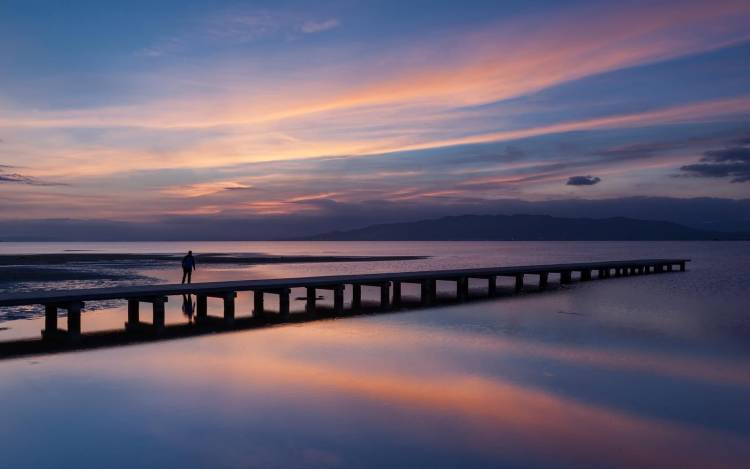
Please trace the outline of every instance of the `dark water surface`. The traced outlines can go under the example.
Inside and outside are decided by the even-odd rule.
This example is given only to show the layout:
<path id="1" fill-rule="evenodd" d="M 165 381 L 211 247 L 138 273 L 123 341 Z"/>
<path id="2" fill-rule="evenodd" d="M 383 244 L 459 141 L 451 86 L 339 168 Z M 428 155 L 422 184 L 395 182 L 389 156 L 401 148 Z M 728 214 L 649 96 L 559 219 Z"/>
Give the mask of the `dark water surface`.
<path id="1" fill-rule="evenodd" d="M 391 314 L 324 321 L 136 346 L 0 361 L 0 468 L 63 467 L 263 467 L 746 467 L 750 458 L 750 243 L 543 243 L 242 243 L 38 245 L 0 245 L 0 253 L 57 252 L 67 249 L 95 249 L 99 252 L 233 252 L 281 255 L 429 255 L 429 259 L 389 262 L 200 266 L 196 280 L 254 278 L 655 257 L 691 257 L 689 272 L 579 283 L 544 293 L 529 293 L 487 301 Z M 122 305 L 83 314 L 84 329 L 121 327 L 125 317 Z M 0 340 L 37 333 L 41 327 L 38 319 L 3 322 Z M 173 282 L 180 274 L 174 266 L 156 265 L 136 269 L 136 274 Z M 169 321 L 184 321 L 179 303 L 169 303 Z M 250 312 L 247 294 L 238 297 L 238 312 Z"/>

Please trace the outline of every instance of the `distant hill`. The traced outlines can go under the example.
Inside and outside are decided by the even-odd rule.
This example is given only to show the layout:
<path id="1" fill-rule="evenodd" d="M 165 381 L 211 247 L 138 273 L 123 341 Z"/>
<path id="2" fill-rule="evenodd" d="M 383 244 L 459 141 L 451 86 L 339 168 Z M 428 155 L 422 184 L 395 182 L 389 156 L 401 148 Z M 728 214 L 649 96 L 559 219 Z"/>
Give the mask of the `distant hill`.
<path id="1" fill-rule="evenodd" d="M 412 222 L 371 225 L 360 229 L 328 232 L 304 239 L 311 240 L 391 241 L 444 240 L 557 240 L 561 241 L 572 240 L 724 240 L 750 239 L 750 234 L 713 232 L 696 229 L 670 222 L 642 220 L 620 217 L 599 219 L 583 218 L 565 218 L 542 215 L 464 215 Z"/>

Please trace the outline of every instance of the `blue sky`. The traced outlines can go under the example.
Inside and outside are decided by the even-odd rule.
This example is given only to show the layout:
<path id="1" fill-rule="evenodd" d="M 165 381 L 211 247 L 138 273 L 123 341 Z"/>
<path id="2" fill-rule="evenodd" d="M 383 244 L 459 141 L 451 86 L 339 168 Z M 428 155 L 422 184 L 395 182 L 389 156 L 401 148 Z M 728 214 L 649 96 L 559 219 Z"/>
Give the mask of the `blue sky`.
<path id="1" fill-rule="evenodd" d="M 0 218 L 88 218 L 139 220 L 162 216 L 313 215 L 341 204 L 403 203 L 470 208 L 471 204 L 510 198 L 539 201 L 574 198 L 599 199 L 634 196 L 747 198 L 750 190 L 750 5 L 745 1 L 577 2 L 392 2 L 388 1 L 278 2 L 164 1 L 160 2 L 4 1 L 0 2 L 0 195 L 4 200 Z"/>

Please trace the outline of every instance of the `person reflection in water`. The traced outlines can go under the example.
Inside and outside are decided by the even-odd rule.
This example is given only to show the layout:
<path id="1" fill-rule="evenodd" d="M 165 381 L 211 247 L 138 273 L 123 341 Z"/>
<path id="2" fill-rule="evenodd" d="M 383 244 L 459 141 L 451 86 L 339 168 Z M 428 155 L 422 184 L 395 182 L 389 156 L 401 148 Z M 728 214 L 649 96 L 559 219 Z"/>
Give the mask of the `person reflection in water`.
<path id="1" fill-rule="evenodd" d="M 182 311 L 187 318 L 189 323 L 192 323 L 195 310 L 195 305 L 192 298 L 192 294 L 183 295 Z"/>
<path id="2" fill-rule="evenodd" d="M 195 259 L 194 259 L 192 251 L 189 251 L 187 255 L 182 259 L 182 270 L 183 268 L 182 284 L 186 283 L 191 283 L 191 277 L 192 273 L 196 268 Z"/>

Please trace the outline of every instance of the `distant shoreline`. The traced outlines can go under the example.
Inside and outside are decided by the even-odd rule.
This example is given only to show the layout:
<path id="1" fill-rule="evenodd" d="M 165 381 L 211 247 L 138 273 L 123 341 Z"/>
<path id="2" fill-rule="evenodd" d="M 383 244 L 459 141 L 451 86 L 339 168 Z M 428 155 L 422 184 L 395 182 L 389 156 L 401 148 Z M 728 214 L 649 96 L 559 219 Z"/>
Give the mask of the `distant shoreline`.
<path id="1" fill-rule="evenodd" d="M 11 265 L 62 265 L 73 262 L 134 261 L 167 262 L 179 262 L 183 254 L 140 253 L 136 254 L 122 253 L 101 253 L 77 251 L 68 253 L 18 254 L 0 254 L 0 267 Z M 230 253 L 208 253 L 204 254 L 196 254 L 197 262 L 203 264 L 242 264 L 253 265 L 291 263 L 355 262 L 372 261 L 383 261 L 416 260 L 427 258 L 428 256 L 340 256 L 273 255 Z"/>

